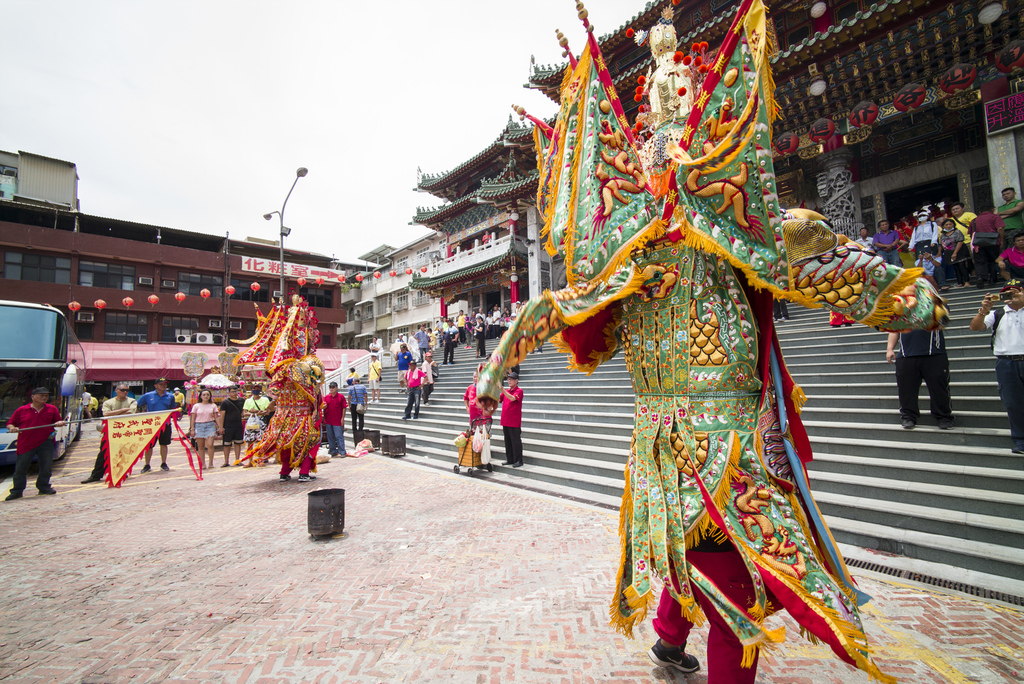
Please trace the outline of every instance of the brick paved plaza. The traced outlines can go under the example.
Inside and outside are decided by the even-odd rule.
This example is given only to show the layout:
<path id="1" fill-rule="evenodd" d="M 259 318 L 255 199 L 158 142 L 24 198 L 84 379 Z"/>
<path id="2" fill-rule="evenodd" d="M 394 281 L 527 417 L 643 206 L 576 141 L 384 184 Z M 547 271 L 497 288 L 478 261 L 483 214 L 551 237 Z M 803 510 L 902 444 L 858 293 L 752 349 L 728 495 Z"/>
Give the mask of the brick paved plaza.
<path id="1" fill-rule="evenodd" d="M 306 532 L 307 485 L 278 483 L 275 469 L 214 468 L 201 483 L 193 478 L 180 447 L 171 446 L 171 472 L 132 476 L 120 491 L 78 483 L 90 469 L 98 442 L 91 432 L 55 469 L 56 497 L 36 497 L 31 478 L 24 500 L 0 504 L 2 543 L 0 603 L 0 679 L 15 682 L 220 681 L 237 682 L 706 682 L 704 674 L 676 677 L 653 666 L 644 654 L 654 637 L 648 621 L 631 642 L 607 628 L 607 609 L 617 557 L 617 513 L 486 483 L 487 475 L 454 475 L 376 456 L 338 460 L 322 466 L 315 487 L 344 487 L 347 500 L 345 537 L 313 543 Z M 868 577 L 854 572 L 875 600 L 865 612 L 881 669 L 910 684 L 1024 681 L 1024 614 L 1000 605 Z M 758 684 L 867 682 L 869 678 L 801 639 L 790 619 L 776 615 L 769 624 L 788 626 L 788 642 L 762 659 Z M 689 648 L 703 663 L 704 628 Z"/>

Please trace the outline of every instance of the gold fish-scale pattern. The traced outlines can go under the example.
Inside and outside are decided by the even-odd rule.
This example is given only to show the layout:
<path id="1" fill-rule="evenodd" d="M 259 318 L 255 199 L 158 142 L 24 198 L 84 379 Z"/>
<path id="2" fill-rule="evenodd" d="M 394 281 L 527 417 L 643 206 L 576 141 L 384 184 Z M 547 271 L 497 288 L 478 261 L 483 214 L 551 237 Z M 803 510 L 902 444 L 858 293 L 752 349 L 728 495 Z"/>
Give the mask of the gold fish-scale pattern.
<path id="1" fill-rule="evenodd" d="M 719 334 L 720 325 L 716 313 L 710 312 L 708 321 L 704 322 L 698 319 L 696 301 L 691 301 L 690 308 L 690 317 L 688 330 L 690 343 L 689 351 L 692 364 L 699 366 L 718 366 L 725 365 L 728 360 L 728 356 L 720 341 Z"/>
<path id="2" fill-rule="evenodd" d="M 798 288 L 801 293 L 818 301 L 823 301 L 834 306 L 842 308 L 852 307 L 861 297 L 864 285 L 859 271 L 850 271 L 836 277 L 833 281 L 823 280 L 812 283 L 811 278 L 807 275 L 799 282 Z"/>
<path id="3" fill-rule="evenodd" d="M 693 476 L 693 471 L 685 456 L 685 445 L 681 434 L 674 431 L 671 435 L 671 442 L 672 450 L 677 468 L 688 476 Z M 709 436 L 707 432 L 695 432 L 696 446 L 696 455 L 695 460 L 699 468 L 703 466 L 707 458 L 709 445 Z"/>

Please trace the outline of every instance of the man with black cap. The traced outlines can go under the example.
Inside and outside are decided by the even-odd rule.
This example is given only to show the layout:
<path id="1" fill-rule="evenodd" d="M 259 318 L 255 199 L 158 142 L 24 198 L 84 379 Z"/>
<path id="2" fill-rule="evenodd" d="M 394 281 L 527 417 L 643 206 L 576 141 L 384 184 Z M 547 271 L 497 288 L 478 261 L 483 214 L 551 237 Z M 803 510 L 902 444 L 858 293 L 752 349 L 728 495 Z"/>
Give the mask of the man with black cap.
<path id="1" fill-rule="evenodd" d="M 37 387 L 31 391 L 31 402 L 16 409 L 7 424 L 8 432 L 18 433 L 16 448 L 16 464 L 11 492 L 4 500 L 9 501 L 21 498 L 27 482 L 28 469 L 34 459 L 38 459 L 38 473 L 36 486 L 40 495 L 49 495 L 57 493 L 50 485 L 54 449 L 53 428 L 65 425 L 57 408 L 48 403 L 49 391 L 46 387 Z"/>
<path id="2" fill-rule="evenodd" d="M 337 382 L 332 381 L 329 385 L 329 394 L 323 398 L 323 420 L 329 446 L 329 455 L 332 457 L 346 454 L 344 431 L 344 420 L 347 404 L 345 396 L 340 393 Z"/>
<path id="3" fill-rule="evenodd" d="M 137 401 L 138 412 L 172 410 L 176 408 L 176 404 L 173 393 L 168 392 L 168 379 L 161 377 L 155 381 L 155 390 L 145 393 Z M 157 441 L 160 447 L 161 461 L 161 470 L 168 471 L 167 459 L 168 449 L 172 435 L 172 426 L 168 420 L 158 434 Z M 145 463 L 141 473 L 151 472 L 150 462 L 152 454 L 152 445 L 145 452 L 144 459 Z"/>
<path id="4" fill-rule="evenodd" d="M 520 468 L 523 464 L 523 451 L 521 433 L 523 390 L 518 385 L 518 373 L 514 371 L 508 374 L 508 389 L 502 388 L 502 408 L 500 420 L 503 432 L 506 455 L 506 461 L 501 465 L 509 465 Z"/>
<path id="5" fill-rule="evenodd" d="M 998 296 L 993 293 L 985 294 L 979 310 L 972 319 L 969 326 L 972 331 L 992 330 L 992 347 L 996 360 L 995 368 L 1000 397 L 1007 411 L 1014 454 L 1024 454 L 1024 280 L 1012 279 L 1005 284 Z M 993 310 L 995 303 L 1001 300 L 1005 302 L 1005 308 Z"/>
<path id="6" fill-rule="evenodd" d="M 115 387 L 115 397 L 107 400 L 103 404 L 103 417 L 111 417 L 137 412 L 137 401 L 128 396 L 129 386 L 124 383 L 117 383 Z M 102 481 L 106 472 L 109 447 L 106 441 L 102 441 L 100 449 L 95 460 L 94 467 L 89 477 L 80 483 L 85 484 Z M 102 424 L 98 423 L 98 429 L 102 432 Z"/>

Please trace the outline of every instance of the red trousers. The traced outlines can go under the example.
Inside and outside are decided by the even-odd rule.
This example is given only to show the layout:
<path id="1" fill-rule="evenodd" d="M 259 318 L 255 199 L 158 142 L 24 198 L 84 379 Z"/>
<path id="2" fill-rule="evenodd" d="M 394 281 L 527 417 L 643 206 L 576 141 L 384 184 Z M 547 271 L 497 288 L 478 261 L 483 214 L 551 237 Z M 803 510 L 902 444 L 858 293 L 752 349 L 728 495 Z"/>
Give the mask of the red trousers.
<path id="1" fill-rule="evenodd" d="M 757 654 L 751 668 L 741 668 L 743 646 L 710 601 L 691 582 L 691 590 L 708 619 L 709 631 L 706 659 L 707 663 L 708 684 L 754 684 L 757 671 Z M 747 608 L 755 603 L 755 593 L 753 583 L 737 550 L 727 552 L 686 552 L 687 559 L 706 576 L 737 605 Z M 674 645 L 684 645 L 693 626 L 682 614 L 681 608 L 665 587 L 661 595 L 653 625 L 656 632 L 664 642 Z M 678 589 L 678 581 L 673 571 L 672 580 Z"/>
<path id="2" fill-rule="evenodd" d="M 287 475 L 292 471 L 291 460 L 291 449 L 280 450 L 279 455 L 282 465 L 280 475 Z M 307 475 L 310 471 L 313 465 L 313 457 L 308 453 L 300 464 L 299 475 Z"/>

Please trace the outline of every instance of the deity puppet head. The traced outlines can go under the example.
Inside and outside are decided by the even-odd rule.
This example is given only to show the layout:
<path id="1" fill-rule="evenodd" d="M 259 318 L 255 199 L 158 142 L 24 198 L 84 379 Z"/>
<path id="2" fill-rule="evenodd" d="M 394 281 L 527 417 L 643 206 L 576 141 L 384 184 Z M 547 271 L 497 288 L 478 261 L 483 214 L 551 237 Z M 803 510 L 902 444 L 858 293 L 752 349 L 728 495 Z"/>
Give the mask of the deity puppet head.
<path id="1" fill-rule="evenodd" d="M 677 38 L 673 22 L 673 12 L 671 8 L 665 8 L 659 21 L 651 28 L 649 36 L 650 46 L 651 53 L 656 59 L 662 55 L 667 54 L 674 54 L 677 49 Z"/>

